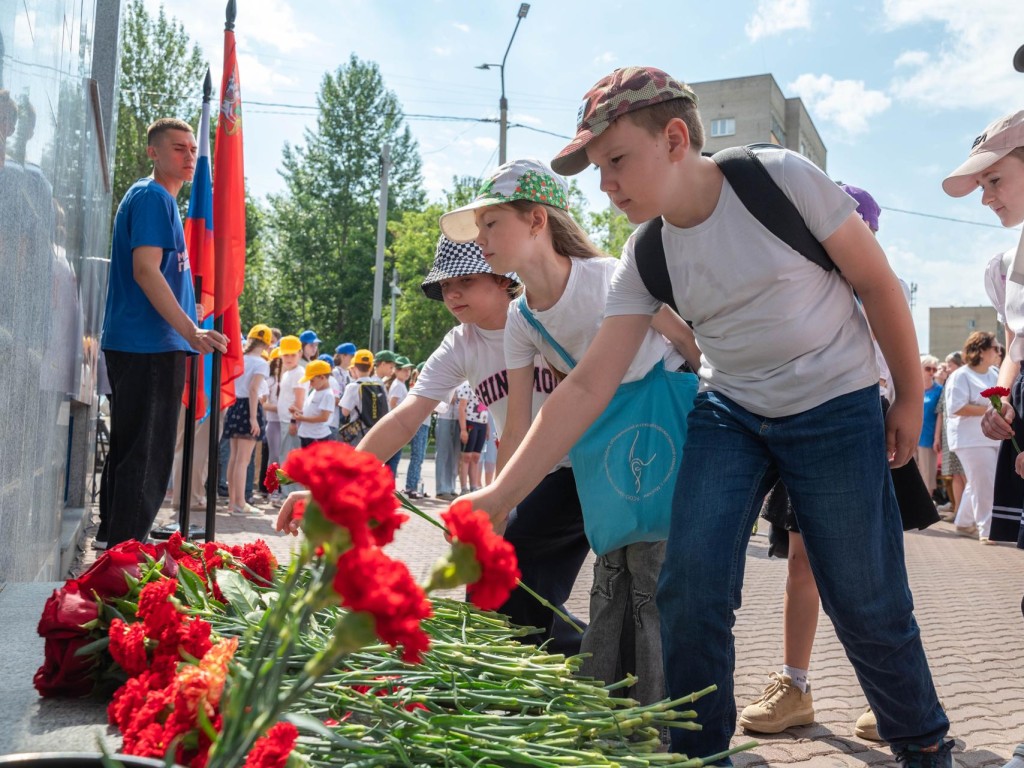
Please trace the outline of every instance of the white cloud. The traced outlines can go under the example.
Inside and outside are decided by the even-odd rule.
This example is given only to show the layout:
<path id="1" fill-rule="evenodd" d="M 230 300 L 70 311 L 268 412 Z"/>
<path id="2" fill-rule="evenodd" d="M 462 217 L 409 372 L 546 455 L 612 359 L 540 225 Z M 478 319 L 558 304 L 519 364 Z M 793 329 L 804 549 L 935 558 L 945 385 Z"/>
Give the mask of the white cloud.
<path id="1" fill-rule="evenodd" d="M 436 46 L 431 49 L 434 54 L 440 57 L 449 57 L 452 53 L 452 47 L 446 47 Z"/>
<path id="2" fill-rule="evenodd" d="M 1006 4 L 997 0 L 884 0 L 883 19 L 890 28 L 938 23 L 944 31 L 942 43 L 930 55 L 908 60 L 904 53 L 896 61 L 910 72 L 894 80 L 889 90 L 893 96 L 933 107 L 952 109 L 970 108 L 1002 111 L 1020 102 L 1021 76 L 1012 69 L 1011 58 L 1021 43 L 1021 24 L 1015 23 L 1019 16 L 1008 12 Z"/>
<path id="3" fill-rule="evenodd" d="M 453 27 L 459 31 L 464 33 L 468 33 L 472 30 L 469 25 L 464 23 L 460 23 L 456 22 L 457 23 L 453 23 Z"/>
<path id="4" fill-rule="evenodd" d="M 488 137 L 474 137 L 471 143 L 477 147 L 490 151 L 496 148 L 499 142 L 496 139 Z"/>
<path id="5" fill-rule="evenodd" d="M 596 65 L 605 65 L 613 63 L 617 60 L 617 55 L 610 51 L 606 51 L 594 58 L 593 63 Z"/>
<path id="6" fill-rule="evenodd" d="M 275 94 L 275 88 L 293 86 L 297 84 L 295 80 L 262 63 L 258 57 L 253 54 L 239 52 L 238 57 L 238 69 L 242 87 L 243 103 L 246 97 L 257 95 L 269 96 Z M 214 78 L 215 94 L 221 85 L 217 71 L 212 71 Z"/>
<path id="7" fill-rule="evenodd" d="M 924 66 L 928 61 L 930 57 L 929 53 L 925 51 L 905 51 L 898 56 L 894 63 L 894 67 L 917 67 Z"/>
<path id="8" fill-rule="evenodd" d="M 892 101 L 883 91 L 869 90 L 861 80 L 837 80 L 827 74 L 818 76 L 804 73 L 788 86 L 789 90 L 802 98 L 814 116 L 834 123 L 848 135 L 860 134 L 868 130 L 871 118 L 887 109 Z"/>
<path id="9" fill-rule="evenodd" d="M 810 29 L 811 25 L 810 10 L 810 0 L 759 0 L 757 10 L 744 27 L 749 40 L 755 41 L 761 38 L 777 34 L 794 29 Z"/>

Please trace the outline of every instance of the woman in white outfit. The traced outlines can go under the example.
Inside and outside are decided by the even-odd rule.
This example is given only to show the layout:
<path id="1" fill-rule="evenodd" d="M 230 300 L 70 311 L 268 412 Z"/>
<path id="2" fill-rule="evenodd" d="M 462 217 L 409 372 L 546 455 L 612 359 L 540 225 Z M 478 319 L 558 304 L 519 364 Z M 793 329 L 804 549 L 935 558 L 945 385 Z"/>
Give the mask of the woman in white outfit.
<path id="1" fill-rule="evenodd" d="M 989 543 L 995 475 L 999 442 L 984 436 L 981 427 L 981 418 L 988 409 L 989 401 L 981 392 L 997 385 L 999 354 L 993 334 L 979 331 L 969 336 L 963 349 L 964 366 L 956 370 L 947 381 L 945 394 L 950 448 L 955 451 L 963 466 L 966 477 L 966 485 L 962 495 L 955 520 L 957 533 L 971 537 L 977 536 L 982 543 Z"/>

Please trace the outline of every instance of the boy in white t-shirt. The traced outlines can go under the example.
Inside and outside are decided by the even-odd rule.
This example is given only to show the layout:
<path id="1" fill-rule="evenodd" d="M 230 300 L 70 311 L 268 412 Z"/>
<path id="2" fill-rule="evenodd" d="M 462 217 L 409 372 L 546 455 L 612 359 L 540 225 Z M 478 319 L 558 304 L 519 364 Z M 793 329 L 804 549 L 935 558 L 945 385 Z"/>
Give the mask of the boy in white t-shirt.
<path id="1" fill-rule="evenodd" d="M 334 411 L 336 400 L 330 385 L 331 364 L 320 360 L 315 360 L 308 363 L 300 383 L 309 383 L 310 389 L 304 402 L 301 412 L 294 405 L 291 411 L 292 417 L 298 424 L 298 435 L 303 449 L 311 444 L 329 439 L 330 435 L 329 419 Z"/>
<path id="2" fill-rule="evenodd" d="M 701 731 L 672 730 L 672 750 L 699 757 L 727 750 L 735 730 L 733 622 L 741 601 L 746 542 L 767 490 L 781 477 L 791 494 L 822 600 L 877 716 L 879 732 L 904 766 L 952 767 L 952 741 L 944 740 L 950 723 L 938 701 L 916 623 L 903 554 L 902 527 L 887 463 L 903 466 L 913 454 L 920 432 L 923 394 L 914 324 L 897 280 L 875 238 L 854 211 L 857 203 L 807 160 L 782 149 L 756 150 L 756 157 L 842 273 L 821 268 L 777 239 L 746 209 L 714 160 L 702 156 L 703 128 L 692 89 L 650 66 L 616 70 L 586 93 L 574 140 L 551 162 L 555 172 L 575 174 L 593 163 L 601 173 L 601 187 L 634 224 L 658 219 L 674 303 L 691 323 L 701 354 L 701 388 L 687 422 L 687 448 L 682 459 L 667 551 L 657 591 L 668 694 L 673 699 L 714 682 L 720 691 L 694 703 Z M 495 483 L 470 499 L 500 519 L 539 473 L 574 443 L 610 400 L 631 360 L 620 351 L 635 349 L 662 303 L 649 293 L 637 266 L 635 237 L 628 241 L 610 290 L 603 323 L 583 360 L 558 388 Z M 854 296 L 855 289 L 892 372 L 896 395 L 883 425 L 871 336 Z"/>

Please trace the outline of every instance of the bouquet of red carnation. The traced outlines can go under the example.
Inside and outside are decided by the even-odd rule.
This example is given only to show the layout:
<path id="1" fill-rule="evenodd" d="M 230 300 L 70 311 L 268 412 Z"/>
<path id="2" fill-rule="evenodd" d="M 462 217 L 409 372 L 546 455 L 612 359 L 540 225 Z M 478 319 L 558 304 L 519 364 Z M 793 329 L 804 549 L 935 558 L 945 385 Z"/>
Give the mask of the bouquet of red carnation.
<path id="1" fill-rule="evenodd" d="M 1002 402 L 1002 398 L 1009 398 L 1011 394 L 1010 390 L 1004 387 L 992 387 L 981 391 L 980 395 L 985 398 L 988 398 L 994 410 L 1001 415 L 1003 406 Z M 1021 452 L 1014 435 L 1010 439 L 1017 454 Z"/>

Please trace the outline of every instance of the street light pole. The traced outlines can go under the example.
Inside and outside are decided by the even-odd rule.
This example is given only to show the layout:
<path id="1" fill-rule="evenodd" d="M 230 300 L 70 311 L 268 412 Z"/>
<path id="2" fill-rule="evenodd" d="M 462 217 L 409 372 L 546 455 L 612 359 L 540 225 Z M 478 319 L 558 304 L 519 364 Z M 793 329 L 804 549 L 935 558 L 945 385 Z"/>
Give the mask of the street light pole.
<path id="1" fill-rule="evenodd" d="M 500 116 L 499 149 L 499 164 L 504 164 L 506 160 L 507 138 L 507 129 L 508 125 L 507 114 L 508 104 L 505 92 L 505 66 L 510 49 L 521 21 L 526 17 L 530 7 L 529 3 L 521 3 L 517 16 L 517 21 L 502 60 L 500 64 L 487 63 L 479 65 L 475 68 L 486 70 L 496 67 L 499 69 L 501 85 L 501 95 L 499 103 Z"/>

